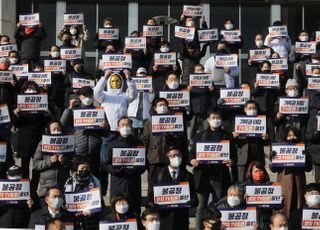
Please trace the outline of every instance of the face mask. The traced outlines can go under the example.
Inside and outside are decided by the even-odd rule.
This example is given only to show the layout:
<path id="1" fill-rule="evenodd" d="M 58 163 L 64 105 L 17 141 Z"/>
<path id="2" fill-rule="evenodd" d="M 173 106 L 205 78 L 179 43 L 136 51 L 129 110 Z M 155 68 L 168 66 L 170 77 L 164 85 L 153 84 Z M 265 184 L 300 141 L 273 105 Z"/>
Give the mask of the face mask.
<path id="1" fill-rule="evenodd" d="M 314 59 L 312 59 L 312 63 L 315 64 L 319 64 L 320 62 L 320 60 Z"/>
<path id="2" fill-rule="evenodd" d="M 227 203 L 232 207 L 238 206 L 240 204 L 240 200 L 239 197 L 229 196 L 231 197 L 227 197 Z"/>
<path id="3" fill-rule="evenodd" d="M 300 36 L 300 41 L 305 42 L 307 42 L 309 40 L 309 36 Z"/>
<path id="4" fill-rule="evenodd" d="M 247 110 L 246 113 L 247 116 L 256 116 L 257 114 L 257 110 L 253 109 L 255 110 Z"/>
<path id="5" fill-rule="evenodd" d="M 293 138 L 289 139 L 287 139 L 287 142 L 290 143 L 298 143 L 298 140 Z"/>
<path id="6" fill-rule="evenodd" d="M 158 221 L 154 220 L 154 221 L 148 223 L 147 226 L 147 230 L 159 230 L 160 228 L 160 221 Z"/>
<path id="7" fill-rule="evenodd" d="M 232 30 L 233 28 L 233 24 L 229 23 L 227 23 L 226 25 L 225 23 L 225 28 L 228 30 Z"/>
<path id="8" fill-rule="evenodd" d="M 128 209 L 129 209 L 129 205 L 125 204 L 126 205 L 119 204 L 115 206 L 115 208 L 116 212 L 120 214 L 124 214 L 127 213 Z"/>
<path id="9" fill-rule="evenodd" d="M 60 131 L 55 130 L 57 131 L 52 131 L 51 134 L 53 134 L 57 135 L 62 134 L 62 132 Z"/>
<path id="10" fill-rule="evenodd" d="M 82 104 L 86 106 L 90 106 L 93 102 L 93 99 L 91 97 L 88 97 L 84 98 L 82 101 L 81 99 Z"/>
<path id="11" fill-rule="evenodd" d="M 115 50 L 107 50 L 106 52 L 107 54 L 111 54 L 115 53 Z"/>
<path id="12" fill-rule="evenodd" d="M 262 172 L 257 172 L 252 174 L 253 180 L 256 181 L 262 181 L 265 177 L 264 172 L 260 171 Z"/>
<path id="13" fill-rule="evenodd" d="M 263 41 L 261 40 L 256 40 L 255 43 L 258 48 L 261 48 L 263 45 Z"/>
<path id="14" fill-rule="evenodd" d="M 37 93 L 37 91 L 33 89 L 27 89 L 24 93 L 28 94 L 32 94 Z"/>
<path id="15" fill-rule="evenodd" d="M 22 179 L 22 176 L 13 176 L 8 178 L 10 180 L 18 180 Z"/>
<path id="16" fill-rule="evenodd" d="M 175 167 L 173 168 L 177 168 L 181 165 L 182 159 L 180 156 L 177 156 L 173 158 L 170 158 L 170 166 Z"/>
<path id="17" fill-rule="evenodd" d="M 156 109 L 157 114 L 166 114 L 168 111 L 168 107 L 164 105 L 157 107 L 157 111 Z"/>
<path id="18" fill-rule="evenodd" d="M 194 26 L 194 22 L 192 21 L 188 21 L 186 24 L 187 27 L 193 27 Z"/>
<path id="19" fill-rule="evenodd" d="M 131 134 L 131 128 L 126 126 L 119 128 L 119 133 L 120 131 L 121 136 L 126 138 L 127 137 Z"/>
<path id="20" fill-rule="evenodd" d="M 311 195 L 306 198 L 308 199 L 306 199 L 308 204 L 312 206 L 318 206 L 320 202 L 320 195 Z"/>
<path id="21" fill-rule="evenodd" d="M 170 89 L 177 89 L 179 87 L 179 83 L 175 82 L 172 82 L 168 83 L 169 90 Z"/>
<path id="22" fill-rule="evenodd" d="M 216 128 L 220 127 L 222 123 L 221 119 L 211 119 L 210 121 L 209 119 L 209 124 L 211 128 Z"/>
<path id="23" fill-rule="evenodd" d="M 55 197 L 57 198 L 50 198 L 50 207 L 56 209 L 60 209 L 62 207 L 63 203 L 63 199 L 61 198 Z"/>
<path id="24" fill-rule="evenodd" d="M 288 230 L 288 227 L 281 227 L 279 228 L 275 228 L 275 230 Z"/>
<path id="25" fill-rule="evenodd" d="M 298 95 L 298 90 L 289 90 L 288 92 L 288 96 L 291 97 L 297 97 Z"/>
<path id="26" fill-rule="evenodd" d="M 75 35 L 77 32 L 77 30 L 75 29 L 70 29 L 70 33 L 73 35 Z"/>
<path id="27" fill-rule="evenodd" d="M 8 64 L 4 63 L 0 63 L 0 70 L 7 70 L 8 68 Z"/>
<path id="28" fill-rule="evenodd" d="M 167 47 L 161 47 L 160 50 L 161 52 L 166 53 L 164 52 L 169 52 L 169 48 Z"/>
<path id="29" fill-rule="evenodd" d="M 81 170 L 77 172 L 79 173 L 78 174 L 80 178 L 85 178 L 89 176 L 90 176 L 90 171 L 86 170 Z"/>
<path id="30" fill-rule="evenodd" d="M 10 58 L 9 61 L 10 59 L 10 64 L 16 64 L 18 62 L 18 58 Z"/>
<path id="31" fill-rule="evenodd" d="M 51 56 L 54 58 L 56 58 L 60 56 L 60 53 L 57 51 L 53 51 L 52 53 L 51 51 Z"/>
<path id="32" fill-rule="evenodd" d="M 222 54 L 227 54 L 227 50 L 224 48 L 217 50 L 217 53 Z"/>
<path id="33" fill-rule="evenodd" d="M 105 28 L 112 28 L 112 25 L 108 24 L 109 25 L 104 25 Z"/>

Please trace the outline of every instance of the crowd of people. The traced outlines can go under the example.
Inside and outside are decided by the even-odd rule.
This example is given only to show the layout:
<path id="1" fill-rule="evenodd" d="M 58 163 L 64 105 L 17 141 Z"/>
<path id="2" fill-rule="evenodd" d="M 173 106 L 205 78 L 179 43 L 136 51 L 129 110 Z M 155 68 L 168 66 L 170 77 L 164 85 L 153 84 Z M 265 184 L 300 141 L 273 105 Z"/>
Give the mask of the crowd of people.
<path id="1" fill-rule="evenodd" d="M 40 225 L 47 229 L 68 229 L 70 222 L 74 229 L 106 229 L 189 230 L 190 209 L 196 209 L 196 229 L 233 229 L 225 221 L 224 211 L 234 212 L 255 207 L 256 215 L 250 227 L 261 230 L 302 229 L 302 217 L 306 208 L 320 212 L 320 131 L 319 123 L 320 95 L 319 82 L 315 89 L 310 88 L 309 78 L 320 77 L 320 43 L 316 43 L 315 51 L 301 53 L 291 41 L 289 35 L 274 36 L 266 31 L 256 34 L 255 38 L 246 38 L 238 34 L 234 40 L 227 37 L 228 32 L 234 32 L 238 29 L 232 19 L 227 18 L 216 41 L 200 41 L 198 33 L 209 28 L 204 17 L 193 17 L 181 14 L 179 27 L 195 32 L 193 38 L 181 38 L 180 56 L 172 64 L 164 65 L 155 60 L 156 54 L 171 54 L 177 51 L 161 36 L 146 36 L 146 48 L 127 48 L 120 36 L 116 39 L 103 39 L 96 33 L 95 44 L 87 44 L 90 29 L 83 25 L 66 25 L 57 34 L 63 45 L 52 44 L 45 60 L 56 61 L 64 59 L 61 54 L 63 49 L 81 48 L 81 58 L 67 59 L 65 71 L 51 71 L 51 85 L 40 84 L 15 71 L 14 67 L 28 65 L 28 73 L 46 72 L 46 64 L 40 58 L 40 43 L 47 37 L 44 25 L 26 26 L 19 22 L 14 36 L 1 35 L 0 48 L 16 42 L 18 49 L 9 52 L 0 58 L 0 195 L 0 228 L 35 228 Z M 251 51 L 246 62 L 258 75 L 277 76 L 274 86 L 263 87 L 255 75 L 249 76 L 250 82 L 239 82 L 240 66 L 217 63 L 224 57 L 232 57 L 239 52 L 244 42 L 252 45 L 252 50 L 266 52 L 258 61 Z M 84 47 L 93 45 L 98 51 L 101 58 L 107 55 L 131 55 L 132 68 L 104 68 L 99 65 L 95 73 L 88 73 Z M 278 207 L 250 204 L 248 187 L 277 186 L 282 190 Z M 238 132 L 236 117 L 251 119 L 265 117 L 264 132 L 254 135 Z M 29 197 L 25 199 L 5 199 L 5 186 L 30 179 Z M 275 149 L 276 144 L 304 147 L 300 153 L 288 152 L 301 160 L 300 165 L 290 162 L 290 156 L 283 159 Z M 93 201 L 83 209 L 70 205 L 76 198 L 75 194 L 86 194 L 84 199 L 99 199 L 98 211 L 90 208 L 96 205 Z M 74 148 L 68 152 L 58 146 L 65 146 L 57 142 L 58 149 L 49 151 L 44 147 L 50 145 L 46 139 L 55 140 L 62 136 Z M 312 44 L 317 38 L 316 32 L 301 31 L 297 36 L 300 43 Z M 47 101 L 45 110 L 30 110 L 38 99 L 32 102 L 32 96 L 47 95 Z M 210 84 L 199 86 L 190 83 L 192 76 L 209 76 Z M 153 86 L 143 90 L 139 89 L 136 79 L 149 79 L 151 75 Z M 147 197 L 143 200 L 141 177 L 147 171 Z M 305 111 L 283 112 L 283 98 L 288 106 L 296 106 Z M 288 68 L 276 69 L 273 60 L 288 60 Z M 103 20 L 103 29 L 118 28 L 111 18 Z M 306 172 L 315 171 L 315 183 L 306 184 Z M 116 228 L 121 222 L 130 225 L 133 218 L 137 228 Z M 216 46 L 216 53 L 204 61 L 208 48 Z M 157 192 L 159 185 L 169 198 L 166 203 Z M 162 26 L 151 17 L 145 24 L 150 27 Z M 226 151 L 214 149 L 218 143 L 229 143 Z M 86 126 L 80 126 L 103 111 L 103 115 Z M 132 31 L 128 37 L 139 38 L 144 34 L 139 31 Z M 277 181 L 270 181 L 267 168 L 277 175 Z M 283 28 L 285 24 L 276 20 L 270 27 Z M 110 190 L 110 205 L 105 205 L 104 198 Z M 181 193 L 187 184 L 187 192 L 170 198 L 170 194 Z M 8 72 L 14 73 L 8 81 L 3 75 Z M 281 166 L 273 164 L 281 158 L 284 162 Z M 200 148 L 200 143 L 206 143 L 209 147 Z M 127 162 L 121 156 L 136 160 Z M 270 155 L 264 151 L 270 145 Z M 226 97 L 221 92 L 225 90 L 229 90 Z M 11 119 L 4 118 L 6 110 Z M 137 155 L 145 153 L 144 157 L 138 159 Z M 76 117 L 77 111 L 81 111 L 81 117 Z M 311 74 L 307 69 L 312 65 Z M 22 164 L 16 163 L 19 158 Z"/>

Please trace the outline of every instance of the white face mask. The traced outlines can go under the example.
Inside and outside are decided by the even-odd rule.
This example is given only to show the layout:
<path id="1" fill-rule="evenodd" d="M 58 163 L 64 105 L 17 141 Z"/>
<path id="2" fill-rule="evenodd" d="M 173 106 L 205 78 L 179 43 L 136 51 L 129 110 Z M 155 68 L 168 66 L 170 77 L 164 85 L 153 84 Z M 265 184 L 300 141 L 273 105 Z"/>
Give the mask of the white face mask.
<path id="1" fill-rule="evenodd" d="M 312 63 L 315 64 L 319 64 L 320 62 L 320 60 L 314 59 L 312 59 Z"/>
<path id="2" fill-rule="evenodd" d="M 90 106 L 93 102 L 93 99 L 89 97 L 87 97 L 81 100 L 82 104 L 86 106 Z"/>
<path id="3" fill-rule="evenodd" d="M 299 93 L 298 94 L 298 90 L 294 89 L 295 90 L 289 90 L 288 92 L 288 96 L 291 97 L 297 97 Z"/>
<path id="4" fill-rule="evenodd" d="M 127 204 L 124 205 L 120 204 L 116 204 L 115 207 L 116 212 L 120 214 L 124 214 L 128 212 L 127 211 L 129 210 L 129 205 Z"/>
<path id="5" fill-rule="evenodd" d="M 103 26 L 106 28 L 112 28 L 112 25 L 108 24 Z"/>
<path id="6" fill-rule="evenodd" d="M 70 29 L 70 33 L 73 35 L 75 35 L 77 32 L 77 30 L 75 29 Z"/>
<path id="7" fill-rule="evenodd" d="M 60 131 L 55 130 L 57 131 L 52 131 L 51 134 L 53 134 L 57 135 L 62 134 L 62 132 Z"/>
<path id="8" fill-rule="evenodd" d="M 168 107 L 166 105 L 162 105 L 158 107 L 157 108 L 156 110 L 157 114 L 166 114 L 168 111 Z"/>
<path id="9" fill-rule="evenodd" d="M 54 58 L 56 58 L 60 56 L 60 53 L 57 51 L 53 51 L 52 53 L 51 51 L 51 56 Z"/>
<path id="10" fill-rule="evenodd" d="M 128 137 L 131 133 L 132 132 L 130 127 L 126 126 L 119 128 L 119 131 L 122 137 Z"/>
<path id="11" fill-rule="evenodd" d="M 240 204 L 240 200 L 239 197 L 229 196 L 227 198 L 227 203 L 232 207 L 238 206 Z"/>
<path id="12" fill-rule="evenodd" d="M 288 230 L 288 227 L 281 227 L 279 228 L 275 228 L 275 230 Z"/>
<path id="13" fill-rule="evenodd" d="M 150 222 L 147 224 L 147 228 L 145 229 L 150 230 L 159 230 L 160 228 L 160 221 L 159 221 L 153 220 L 155 221 Z"/>
<path id="14" fill-rule="evenodd" d="M 38 92 L 34 89 L 28 89 L 23 93 L 29 94 L 33 94 Z"/>
<path id="15" fill-rule="evenodd" d="M 305 42 L 307 42 L 309 40 L 309 36 L 300 36 L 299 39 L 300 37 L 300 41 Z"/>
<path id="16" fill-rule="evenodd" d="M 249 116 L 256 116 L 257 114 L 257 110 L 253 109 L 255 110 L 246 110 L 246 115 Z"/>
<path id="17" fill-rule="evenodd" d="M 177 168 L 181 165 L 182 161 L 182 158 L 179 156 L 177 156 L 173 158 L 168 159 L 170 160 L 170 166 L 174 167 L 172 168 Z"/>
<path id="18" fill-rule="evenodd" d="M 9 59 L 10 63 L 11 64 L 16 64 L 18 62 L 18 58 L 11 58 Z"/>
<path id="19" fill-rule="evenodd" d="M 259 48 L 263 47 L 263 43 L 264 44 L 262 40 L 256 40 L 255 43 L 258 48 Z"/>
<path id="20" fill-rule="evenodd" d="M 22 176 L 17 176 L 19 175 L 16 176 L 8 177 L 9 180 L 18 180 L 22 179 Z"/>
<path id="21" fill-rule="evenodd" d="M 61 198 L 55 197 L 57 198 L 50 198 L 50 203 L 52 204 L 48 205 L 52 208 L 56 209 L 60 209 L 62 207 L 63 203 L 63 199 Z"/>
<path id="22" fill-rule="evenodd" d="M 228 30 L 232 30 L 233 28 L 233 24 L 229 23 L 227 23 L 226 25 L 225 23 L 225 28 Z"/>
<path id="23" fill-rule="evenodd" d="M 221 126 L 222 122 L 222 120 L 220 119 L 211 119 L 210 121 L 209 119 L 209 124 L 211 128 L 217 128 Z"/>
<path id="24" fill-rule="evenodd" d="M 177 89 L 178 88 L 180 84 L 179 83 L 174 81 L 175 82 L 172 82 L 168 83 L 169 90 L 170 89 Z"/>
<path id="25" fill-rule="evenodd" d="M 193 27 L 195 25 L 194 21 L 188 21 L 186 24 L 187 27 Z"/>
<path id="26" fill-rule="evenodd" d="M 167 47 L 162 47 L 161 46 L 160 51 L 164 53 L 169 52 L 169 48 Z"/>
<path id="27" fill-rule="evenodd" d="M 306 200 L 309 205 L 314 206 L 318 206 L 320 202 L 320 195 L 312 195 L 308 196 Z"/>

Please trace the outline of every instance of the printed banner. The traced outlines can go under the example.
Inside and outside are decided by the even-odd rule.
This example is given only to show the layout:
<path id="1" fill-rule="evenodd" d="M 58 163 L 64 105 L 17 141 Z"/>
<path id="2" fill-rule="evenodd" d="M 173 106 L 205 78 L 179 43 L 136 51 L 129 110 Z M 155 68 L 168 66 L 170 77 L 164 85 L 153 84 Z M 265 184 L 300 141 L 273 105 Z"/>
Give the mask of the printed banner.
<path id="1" fill-rule="evenodd" d="M 225 102 L 221 105 L 230 106 L 240 106 L 245 104 L 246 102 L 246 101 L 250 100 L 250 89 L 233 89 L 221 88 L 220 91 L 220 99 L 221 97 L 224 101 Z"/>
<path id="2" fill-rule="evenodd" d="M 287 26 L 273 26 L 268 28 L 269 30 L 269 37 L 273 38 L 280 37 L 284 37 L 288 36 L 288 33 Z"/>
<path id="3" fill-rule="evenodd" d="M 126 37 L 125 40 L 125 48 L 128 49 L 146 49 L 146 38 L 144 37 Z"/>
<path id="4" fill-rule="evenodd" d="M 48 108 L 48 95 L 46 94 L 18 94 L 17 97 L 17 104 L 21 111 L 30 112 L 43 112 L 47 110 Z"/>
<path id="5" fill-rule="evenodd" d="M 5 163 L 7 158 L 7 142 L 0 142 L 0 163 Z"/>
<path id="6" fill-rule="evenodd" d="M 138 91 L 147 91 L 149 92 L 152 88 L 152 76 L 145 76 L 147 77 L 140 78 L 134 77 L 136 78 L 132 78 L 135 83 L 136 87 Z"/>
<path id="7" fill-rule="evenodd" d="M 246 188 L 246 192 L 245 192 L 247 196 L 246 199 L 246 203 L 247 205 L 251 205 L 262 208 L 280 208 L 282 205 L 282 188 L 280 183 L 273 183 L 270 185 L 271 184 L 261 185 L 247 185 Z"/>
<path id="8" fill-rule="evenodd" d="M 221 214 L 222 214 L 221 218 L 222 226 L 224 230 L 255 230 L 254 226 L 257 222 L 257 217 L 256 208 L 254 207 L 248 207 L 250 208 L 242 209 L 236 209 L 238 210 L 232 209 L 220 210 Z"/>
<path id="9" fill-rule="evenodd" d="M 194 39 L 195 31 L 195 27 L 189 27 L 175 26 L 175 37 L 189 40 L 193 40 Z"/>
<path id="10" fill-rule="evenodd" d="M 155 134 L 167 133 L 182 132 L 184 131 L 183 114 L 181 113 L 176 113 L 173 115 L 153 115 L 152 118 L 152 133 Z"/>
<path id="11" fill-rule="evenodd" d="M 7 124 L 11 122 L 8 108 L 7 104 L 0 104 L 0 125 L 3 124 Z"/>
<path id="12" fill-rule="evenodd" d="M 152 26 L 144 25 L 143 28 L 143 36 L 146 37 L 162 37 L 163 35 L 163 27 L 162 25 L 158 26 Z"/>
<path id="13" fill-rule="evenodd" d="M 0 180 L 0 202 L 15 201 L 25 201 L 30 199 L 30 184 L 29 179 L 22 179 L 18 180 Z"/>
<path id="14" fill-rule="evenodd" d="M 73 192 L 66 192 L 65 195 L 66 207 L 68 211 L 73 212 L 88 212 L 93 213 L 100 212 L 101 210 L 101 199 L 100 192 L 99 188 L 94 188 L 87 191 Z"/>
<path id="15" fill-rule="evenodd" d="M 100 60 L 100 68 L 103 69 L 116 69 L 114 68 L 123 69 L 131 69 L 132 67 L 132 58 L 131 54 L 104 54 L 106 55 L 102 55 L 102 60 Z"/>
<path id="16" fill-rule="evenodd" d="M 254 62 L 262 62 L 266 60 L 270 57 L 271 53 L 271 52 L 270 48 L 267 48 L 263 49 L 257 49 L 249 50 L 249 56 L 253 63 Z"/>
<path id="17" fill-rule="evenodd" d="M 198 87 L 207 87 L 212 86 L 212 82 L 211 75 L 209 74 L 190 74 L 189 77 L 189 86 Z"/>
<path id="18" fill-rule="evenodd" d="M 76 109 L 73 111 L 74 117 L 73 122 L 74 120 L 74 128 L 77 129 L 102 129 L 104 125 L 105 119 L 105 113 L 103 108 L 102 107 L 98 107 L 94 109 Z"/>
<path id="19" fill-rule="evenodd" d="M 314 230 L 316 229 L 320 229 L 320 209 L 310 209 L 304 208 L 303 210 L 302 223 L 301 225 L 302 229 L 310 229 Z"/>
<path id="20" fill-rule="evenodd" d="M 75 89 L 81 89 L 82 87 L 89 86 L 93 88 L 95 87 L 95 81 L 90 79 L 78 78 L 72 78 L 72 88 Z"/>
<path id="21" fill-rule="evenodd" d="M 39 17 L 39 13 L 35 13 L 33 14 L 19 15 L 19 23 L 23 26 L 38 26 L 40 23 Z"/>
<path id="22" fill-rule="evenodd" d="M 233 67 L 237 67 L 238 65 L 238 55 L 234 54 L 230 54 L 232 55 L 216 55 L 215 60 L 215 66 L 216 68 Z"/>
<path id="23" fill-rule="evenodd" d="M 221 32 L 220 32 L 223 37 L 223 40 L 227 42 L 241 42 L 241 37 L 240 39 L 241 33 L 239 29 L 236 30 L 221 30 Z"/>
<path id="24" fill-rule="evenodd" d="M 60 55 L 61 59 L 68 60 L 81 59 L 81 48 L 61 48 L 60 51 Z"/>
<path id="25" fill-rule="evenodd" d="M 218 34 L 218 29 L 214 28 L 213 29 L 199 30 L 198 31 L 198 38 L 199 42 L 218 41 L 217 40 L 219 39 Z"/>
<path id="26" fill-rule="evenodd" d="M 318 78 L 313 78 L 309 77 L 308 80 L 308 84 L 307 89 L 310 90 L 320 90 L 320 80 L 319 76 Z"/>
<path id="27" fill-rule="evenodd" d="M 64 14 L 64 25 L 83 25 L 84 23 L 84 17 L 83 13 L 78 13 L 80 14 Z"/>
<path id="28" fill-rule="evenodd" d="M 262 136 L 262 134 L 266 134 L 266 116 L 264 115 L 259 115 L 255 117 L 251 116 L 236 116 L 235 119 L 235 131 L 233 132 L 236 132 L 240 134 L 240 136 Z"/>
<path id="29" fill-rule="evenodd" d="M 146 152 L 144 146 L 138 146 L 135 148 L 113 148 L 112 153 L 112 166 L 131 166 L 129 167 L 136 166 L 145 166 L 146 164 Z"/>
<path id="30" fill-rule="evenodd" d="M 320 77 L 320 65 L 318 64 L 306 64 L 306 74 L 307 76 Z"/>
<path id="31" fill-rule="evenodd" d="M 39 85 L 40 86 L 52 85 L 51 84 L 51 72 L 29 72 L 28 75 L 28 81 L 33 81 Z"/>
<path id="32" fill-rule="evenodd" d="M 259 88 L 272 88 L 276 89 L 279 88 L 280 84 L 279 74 L 275 74 L 277 73 L 273 74 L 256 74 L 256 82 Z"/>
<path id="33" fill-rule="evenodd" d="M 66 70 L 66 60 L 44 60 L 44 71 L 47 72 L 65 72 Z"/>
<path id="34" fill-rule="evenodd" d="M 286 98 L 280 98 L 279 109 L 279 111 L 280 113 L 292 115 L 293 114 L 308 114 L 309 98 L 305 97 L 306 98 L 290 98 L 284 97 Z"/>
<path id="35" fill-rule="evenodd" d="M 127 219 L 126 221 L 122 222 L 123 221 L 117 222 L 100 221 L 99 226 L 99 230 L 137 230 L 137 223 L 136 219 Z"/>
<path id="36" fill-rule="evenodd" d="M 171 52 L 169 53 L 154 53 L 154 65 L 176 65 L 176 52 Z"/>
<path id="37" fill-rule="evenodd" d="M 73 135 L 53 135 L 55 136 L 49 135 L 43 135 L 42 138 L 42 142 L 41 146 L 42 152 L 49 153 L 53 155 L 57 154 L 74 153 L 75 149 L 75 136 Z"/>
<path id="38" fill-rule="evenodd" d="M 28 64 L 23 64 L 19 65 L 10 65 L 9 70 L 11 70 L 13 73 L 17 78 L 20 77 L 27 77 L 28 73 L 28 68 L 29 68 Z"/>
<path id="39" fill-rule="evenodd" d="M 222 164 L 224 160 L 229 160 L 230 158 L 230 141 L 228 140 L 223 140 L 219 142 L 197 142 L 196 145 L 196 159 L 202 163 L 207 164 Z"/>
<path id="40" fill-rule="evenodd" d="M 119 29 L 117 28 L 99 28 L 99 31 L 98 36 L 99 40 L 118 40 L 119 38 Z"/>
<path id="41" fill-rule="evenodd" d="M 316 42 L 296 42 L 295 47 L 295 51 L 296 53 L 307 54 L 311 54 L 316 52 Z"/>
<path id="42" fill-rule="evenodd" d="M 0 45 L 0 57 L 7 57 L 9 56 L 9 52 L 13 50 L 17 51 L 17 45 L 15 44 L 8 44 L 4 45 Z"/>
<path id="43" fill-rule="evenodd" d="M 154 203 L 159 205 L 163 205 L 167 206 L 165 208 L 179 207 L 179 205 L 181 205 L 180 207 L 189 207 L 185 204 L 191 199 L 190 196 L 190 192 L 189 183 L 187 182 L 180 182 L 179 184 L 173 185 L 166 185 L 164 186 L 160 185 L 156 185 L 153 187 L 154 195 Z"/>
<path id="44" fill-rule="evenodd" d="M 199 17 L 201 17 L 203 14 L 203 6 L 201 5 L 197 6 L 191 5 L 184 5 L 183 8 L 183 12 L 184 16 Z"/>
<path id="45" fill-rule="evenodd" d="M 292 144 L 288 143 L 280 144 L 273 143 L 272 146 L 272 151 L 276 152 L 276 157 L 275 155 L 272 159 L 272 167 L 304 167 L 305 165 L 305 154 L 304 156 L 303 152 L 305 149 L 305 144 L 303 143 Z"/>
<path id="46" fill-rule="evenodd" d="M 11 71 L 0 71 L 0 83 L 11 83 L 13 80 L 13 72 Z"/>
<path id="47" fill-rule="evenodd" d="M 169 103 L 169 107 L 178 108 L 185 108 L 185 107 L 190 105 L 190 92 L 188 91 L 160 91 L 159 93 L 159 97 L 161 98 L 165 98 L 168 102 Z"/>
<path id="48" fill-rule="evenodd" d="M 268 59 L 268 60 L 271 64 L 271 70 L 273 71 L 277 71 L 282 70 L 287 71 L 288 69 L 288 59 L 286 58 L 281 58 L 277 59 Z"/>

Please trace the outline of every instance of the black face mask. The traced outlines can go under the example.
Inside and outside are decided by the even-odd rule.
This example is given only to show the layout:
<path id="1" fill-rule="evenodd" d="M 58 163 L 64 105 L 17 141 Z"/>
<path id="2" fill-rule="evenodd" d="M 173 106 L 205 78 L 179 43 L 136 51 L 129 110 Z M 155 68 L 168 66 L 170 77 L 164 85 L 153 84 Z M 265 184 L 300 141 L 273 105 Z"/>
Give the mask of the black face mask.
<path id="1" fill-rule="evenodd" d="M 221 221 L 216 222 L 213 226 L 212 224 L 211 230 L 220 230 L 221 228 Z"/>
<path id="2" fill-rule="evenodd" d="M 78 174 L 80 178 L 85 178 L 90 176 L 90 171 L 86 170 L 82 170 L 78 171 Z"/>
<path id="3" fill-rule="evenodd" d="M 262 73 L 271 73 L 271 70 L 263 70 Z"/>
<path id="4" fill-rule="evenodd" d="M 300 141 L 297 139 L 287 139 L 287 142 L 290 143 L 298 143 Z"/>
<path id="5" fill-rule="evenodd" d="M 72 44 L 71 43 L 71 40 L 65 40 L 64 39 L 63 44 L 68 45 Z"/>
<path id="6" fill-rule="evenodd" d="M 221 54 L 228 54 L 228 51 L 225 49 L 220 49 L 216 51 L 218 52 L 216 53 Z"/>

